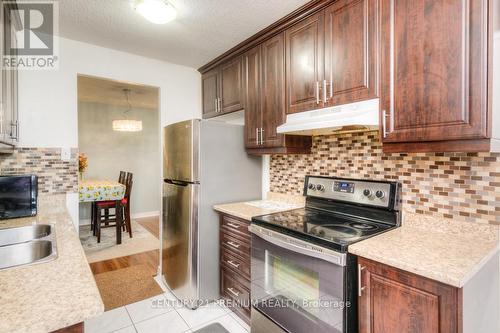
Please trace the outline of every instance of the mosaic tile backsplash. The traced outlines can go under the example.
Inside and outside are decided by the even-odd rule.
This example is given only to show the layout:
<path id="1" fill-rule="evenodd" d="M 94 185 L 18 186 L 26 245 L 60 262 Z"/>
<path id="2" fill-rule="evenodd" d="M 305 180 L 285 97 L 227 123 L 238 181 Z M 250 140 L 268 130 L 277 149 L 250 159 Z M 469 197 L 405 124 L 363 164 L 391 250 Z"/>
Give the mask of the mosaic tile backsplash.
<path id="1" fill-rule="evenodd" d="M 36 174 L 39 178 L 38 181 L 39 193 L 44 194 L 61 194 L 65 193 L 78 192 L 78 174 L 77 149 L 72 149 L 71 159 L 66 161 L 61 160 L 61 148 L 17 148 L 13 154 L 0 154 L 0 175 Z"/>
<path id="2" fill-rule="evenodd" d="M 437 153 L 383 154 L 378 132 L 366 132 L 314 137 L 311 155 L 271 155 L 270 178 L 271 191 L 290 194 L 302 194 L 305 175 L 316 175 L 398 181 L 403 184 L 403 209 L 416 213 L 464 221 L 500 224 L 500 153 Z"/>

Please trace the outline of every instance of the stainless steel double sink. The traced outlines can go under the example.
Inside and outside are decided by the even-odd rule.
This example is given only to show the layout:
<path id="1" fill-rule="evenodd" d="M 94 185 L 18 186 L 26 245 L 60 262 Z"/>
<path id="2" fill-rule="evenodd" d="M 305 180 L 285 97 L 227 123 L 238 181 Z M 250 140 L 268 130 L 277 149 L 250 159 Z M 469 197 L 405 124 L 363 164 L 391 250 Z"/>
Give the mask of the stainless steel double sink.
<path id="1" fill-rule="evenodd" d="M 4 229 L 0 229 L 0 270 L 18 266 L 40 263 L 52 260 L 57 257 L 55 231 L 54 225 L 48 224 L 33 225 Z"/>

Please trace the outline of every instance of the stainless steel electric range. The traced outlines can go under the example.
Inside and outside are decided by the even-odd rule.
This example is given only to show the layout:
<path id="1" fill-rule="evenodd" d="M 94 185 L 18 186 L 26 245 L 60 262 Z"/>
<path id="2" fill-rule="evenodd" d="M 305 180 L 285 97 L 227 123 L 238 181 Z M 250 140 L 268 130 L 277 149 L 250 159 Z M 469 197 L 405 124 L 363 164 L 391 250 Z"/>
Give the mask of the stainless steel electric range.
<path id="1" fill-rule="evenodd" d="M 251 280 L 252 315 L 252 333 L 290 332 L 288 333 L 357 332 L 358 265 L 356 257 L 347 252 L 349 245 L 390 230 L 399 226 L 401 220 L 400 199 L 401 188 L 400 183 L 308 176 L 305 181 L 304 194 L 306 198 L 305 208 L 253 218 L 249 228 L 252 234 Z"/>

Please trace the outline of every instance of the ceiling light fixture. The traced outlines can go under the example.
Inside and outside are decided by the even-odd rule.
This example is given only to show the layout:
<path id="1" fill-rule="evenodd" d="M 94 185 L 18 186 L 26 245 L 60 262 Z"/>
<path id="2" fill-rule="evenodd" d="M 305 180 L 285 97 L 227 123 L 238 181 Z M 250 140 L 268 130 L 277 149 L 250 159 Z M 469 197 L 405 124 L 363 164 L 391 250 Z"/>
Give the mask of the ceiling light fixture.
<path id="1" fill-rule="evenodd" d="M 136 0 L 133 4 L 134 9 L 140 14 L 148 20 L 153 23 L 158 24 L 165 24 L 175 19 L 177 15 L 177 11 L 168 1 L 164 0 Z"/>
<path id="2" fill-rule="evenodd" d="M 114 131 L 129 132 L 137 132 L 142 131 L 142 121 L 134 120 L 127 119 L 126 115 L 132 108 L 130 101 L 130 97 L 131 89 L 123 89 L 128 105 L 128 109 L 124 111 L 124 119 L 113 120 L 112 125 Z"/>

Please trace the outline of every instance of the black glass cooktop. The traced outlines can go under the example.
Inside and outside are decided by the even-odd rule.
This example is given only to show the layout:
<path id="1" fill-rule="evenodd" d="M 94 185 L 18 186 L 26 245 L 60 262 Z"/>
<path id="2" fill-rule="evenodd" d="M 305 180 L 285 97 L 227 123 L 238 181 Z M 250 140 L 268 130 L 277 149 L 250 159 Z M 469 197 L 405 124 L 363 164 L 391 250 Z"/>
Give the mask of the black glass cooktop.
<path id="1" fill-rule="evenodd" d="M 349 244 L 354 243 L 386 231 L 396 227 L 391 225 L 347 216 L 330 212 L 326 212 L 310 208 L 304 208 L 295 210 L 255 217 L 251 220 L 255 224 L 303 239 L 313 243 L 345 252 Z"/>

